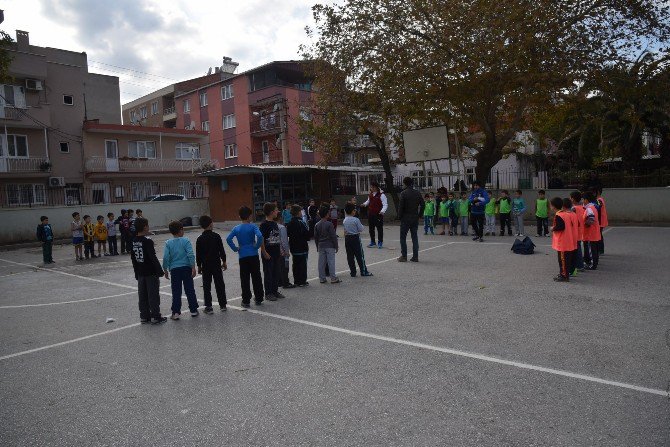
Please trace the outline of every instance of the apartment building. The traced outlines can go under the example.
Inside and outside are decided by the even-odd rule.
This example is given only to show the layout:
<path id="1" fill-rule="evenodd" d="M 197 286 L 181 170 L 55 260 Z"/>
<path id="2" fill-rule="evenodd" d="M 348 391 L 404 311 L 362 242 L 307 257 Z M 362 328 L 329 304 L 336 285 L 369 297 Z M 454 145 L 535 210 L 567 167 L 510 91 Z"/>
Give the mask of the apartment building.
<path id="1" fill-rule="evenodd" d="M 84 155 L 82 140 L 82 123 L 88 118 L 120 125 L 119 88 L 118 78 L 88 72 L 87 53 L 30 45 L 29 32 L 17 31 L 15 44 L 8 49 L 12 59 L 8 74 L 12 80 L 0 86 L 0 176 L 1 204 L 18 206 L 43 203 L 49 188 L 77 188 L 82 186 L 84 178 L 81 161 Z"/>

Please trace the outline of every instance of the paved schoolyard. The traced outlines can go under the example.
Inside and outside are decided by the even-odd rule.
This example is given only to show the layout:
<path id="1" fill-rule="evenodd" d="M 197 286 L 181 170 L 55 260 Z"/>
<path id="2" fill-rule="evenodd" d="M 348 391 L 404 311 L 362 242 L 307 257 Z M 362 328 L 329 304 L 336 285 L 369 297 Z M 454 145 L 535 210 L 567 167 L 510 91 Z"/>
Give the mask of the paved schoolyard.
<path id="1" fill-rule="evenodd" d="M 285 291 L 287 298 L 242 312 L 238 308 L 240 292 L 237 261 L 229 251 L 229 270 L 224 275 L 231 304 L 228 312 L 191 318 L 158 326 L 139 325 L 134 280 L 129 258 L 121 256 L 74 263 L 70 246 L 54 248 L 55 267 L 42 270 L 40 248 L 0 252 L 0 421 L 0 446 L 172 445 L 176 446 L 455 445 L 658 446 L 670 444 L 670 401 L 666 392 L 670 378 L 670 228 L 615 227 L 606 232 L 606 253 L 597 272 L 586 272 L 567 285 L 552 282 L 558 266 L 549 239 L 540 239 L 534 256 L 517 256 L 509 251 L 513 238 L 494 237 L 481 244 L 464 237 L 421 236 L 420 264 L 394 262 L 399 253 L 397 227 L 388 227 L 386 250 L 365 249 L 373 278 L 351 278 L 343 272 L 341 285 L 318 285 Z M 338 270 L 347 270 L 343 249 L 338 255 Z M 162 310 L 168 314 L 170 297 L 162 295 Z M 309 276 L 316 276 L 314 251 Z M 155 236 L 159 249 L 167 236 Z M 198 297 L 203 298 L 199 278 L 196 282 Z M 194 242 L 197 231 L 186 234 Z"/>

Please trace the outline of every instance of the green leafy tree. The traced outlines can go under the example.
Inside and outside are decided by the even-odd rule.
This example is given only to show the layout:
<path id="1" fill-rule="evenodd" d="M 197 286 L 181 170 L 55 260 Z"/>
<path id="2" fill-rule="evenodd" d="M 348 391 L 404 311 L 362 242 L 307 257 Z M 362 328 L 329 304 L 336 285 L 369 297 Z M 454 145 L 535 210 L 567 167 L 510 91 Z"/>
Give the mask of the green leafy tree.
<path id="1" fill-rule="evenodd" d="M 1 30 L 0 31 L 0 82 L 5 82 L 11 79 L 11 77 L 9 74 L 9 68 L 11 63 L 13 59 L 11 53 L 7 50 L 13 45 L 14 41 L 8 34 Z"/>

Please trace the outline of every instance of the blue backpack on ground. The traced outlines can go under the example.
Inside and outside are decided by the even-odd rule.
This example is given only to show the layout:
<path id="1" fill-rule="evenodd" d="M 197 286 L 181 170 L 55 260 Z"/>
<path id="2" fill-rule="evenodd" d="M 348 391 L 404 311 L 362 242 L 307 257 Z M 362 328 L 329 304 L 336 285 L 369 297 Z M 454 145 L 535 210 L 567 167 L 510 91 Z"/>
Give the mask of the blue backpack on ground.
<path id="1" fill-rule="evenodd" d="M 530 238 L 531 237 L 526 236 L 523 240 L 516 238 L 511 249 L 515 254 L 529 255 L 534 253 L 535 245 Z"/>

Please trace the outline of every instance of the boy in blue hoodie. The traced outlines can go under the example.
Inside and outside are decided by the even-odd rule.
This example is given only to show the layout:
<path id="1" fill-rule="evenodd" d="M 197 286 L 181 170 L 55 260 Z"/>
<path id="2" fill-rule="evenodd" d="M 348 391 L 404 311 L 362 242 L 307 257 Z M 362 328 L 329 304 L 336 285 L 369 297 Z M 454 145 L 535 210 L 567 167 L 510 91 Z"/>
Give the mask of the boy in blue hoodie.
<path id="1" fill-rule="evenodd" d="M 190 311 L 192 317 L 196 317 L 199 315 L 198 306 L 193 279 L 196 275 L 195 256 L 191 242 L 184 235 L 183 225 L 179 222 L 173 220 L 169 225 L 169 231 L 173 235 L 173 239 L 167 240 L 165 244 L 163 258 L 163 270 L 166 279 L 170 279 L 170 275 L 172 275 L 171 281 L 172 293 L 172 314 L 170 318 L 173 320 L 179 320 L 181 312 L 182 283 L 186 294 Z"/>
<path id="2" fill-rule="evenodd" d="M 258 251 L 263 243 L 264 239 L 259 227 L 251 222 L 252 214 L 252 210 L 248 207 L 244 206 L 239 209 L 239 215 L 242 223 L 233 228 L 233 229 L 227 237 L 226 241 L 233 251 L 239 254 L 240 279 L 242 290 L 242 309 L 250 308 L 251 295 L 250 280 L 253 284 L 254 296 L 256 305 L 261 305 L 264 298 L 264 291 L 259 258 Z M 237 245 L 232 241 L 237 237 Z"/>

